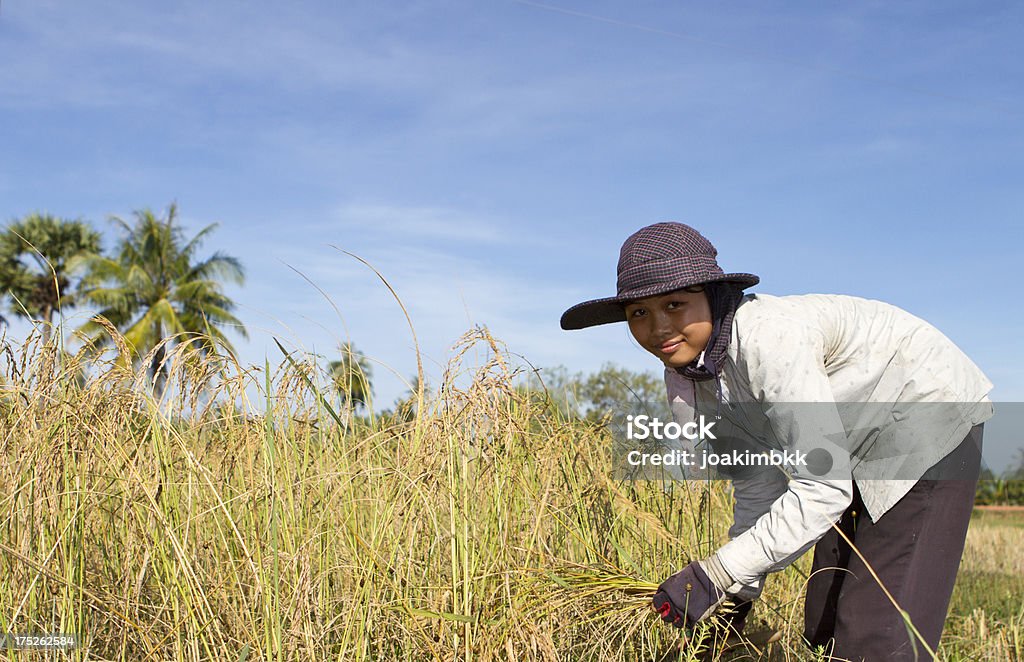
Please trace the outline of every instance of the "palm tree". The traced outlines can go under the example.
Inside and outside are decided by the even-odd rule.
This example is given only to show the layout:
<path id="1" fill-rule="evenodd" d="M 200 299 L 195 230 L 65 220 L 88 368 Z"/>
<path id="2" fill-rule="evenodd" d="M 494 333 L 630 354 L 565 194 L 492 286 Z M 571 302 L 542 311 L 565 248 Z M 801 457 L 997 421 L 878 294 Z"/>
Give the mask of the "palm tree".
<path id="1" fill-rule="evenodd" d="M 330 362 L 328 368 L 332 382 L 336 390 L 343 400 L 346 406 L 355 408 L 366 407 L 370 400 L 372 392 L 372 371 L 368 360 L 362 353 L 355 349 L 351 342 L 347 342 L 340 345 L 341 360 Z"/>
<path id="2" fill-rule="evenodd" d="M 52 215 L 35 213 L 9 225 L 0 236 L 0 292 L 11 297 L 10 311 L 16 315 L 44 322 L 42 330 L 44 341 L 50 337 L 54 315 L 63 309 L 74 306 L 78 301 L 71 285 L 71 266 L 75 258 L 100 251 L 100 235 L 86 222 L 79 220 L 66 220 Z"/>
<path id="3" fill-rule="evenodd" d="M 114 216 L 111 220 L 123 233 L 113 257 L 93 256 L 86 261 L 87 272 L 83 279 L 83 296 L 101 308 L 99 314 L 112 322 L 121 332 L 138 359 L 157 347 L 148 368 L 156 394 L 162 394 L 168 372 L 164 362 L 168 346 L 189 341 L 203 354 L 216 354 L 218 343 L 233 352 L 233 348 L 218 326 L 231 325 L 245 338 L 245 327 L 231 312 L 235 303 L 222 292 L 222 282 L 244 283 L 244 270 L 238 259 L 218 252 L 203 260 L 195 261 L 200 244 L 218 225 L 210 224 L 186 242 L 181 226 L 177 225 L 177 206 L 171 203 L 163 220 L 148 209 L 135 211 L 133 224 Z M 90 322 L 81 329 L 99 344 L 109 339 L 96 322 Z"/>

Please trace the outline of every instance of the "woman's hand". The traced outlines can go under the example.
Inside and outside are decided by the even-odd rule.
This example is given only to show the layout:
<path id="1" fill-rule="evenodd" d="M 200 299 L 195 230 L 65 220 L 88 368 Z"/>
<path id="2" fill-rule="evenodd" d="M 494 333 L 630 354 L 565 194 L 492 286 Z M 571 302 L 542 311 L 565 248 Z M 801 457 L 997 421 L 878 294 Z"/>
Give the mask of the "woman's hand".
<path id="1" fill-rule="evenodd" d="M 661 616 L 662 620 L 676 627 L 692 627 L 694 623 L 704 619 L 713 614 L 726 599 L 726 594 L 711 581 L 698 562 L 692 562 L 681 571 L 671 576 L 660 585 L 652 600 L 652 606 Z"/>

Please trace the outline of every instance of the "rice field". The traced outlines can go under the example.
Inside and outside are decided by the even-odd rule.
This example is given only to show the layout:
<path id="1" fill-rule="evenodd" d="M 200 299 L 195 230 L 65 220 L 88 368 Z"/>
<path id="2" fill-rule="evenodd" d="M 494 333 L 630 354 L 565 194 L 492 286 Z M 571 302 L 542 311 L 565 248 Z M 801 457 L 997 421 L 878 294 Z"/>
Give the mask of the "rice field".
<path id="1" fill-rule="evenodd" d="M 687 646 L 646 607 L 657 582 L 725 540 L 731 508 L 727 484 L 693 485 L 611 481 L 609 443 L 600 430 L 560 412 L 544 391 L 521 388 L 525 372 L 484 329 L 476 329 L 455 345 L 443 380 L 402 417 L 357 417 L 332 401 L 324 368 L 294 352 L 275 365 L 249 366 L 197 357 L 181 346 L 169 356 L 173 374 L 161 401 L 147 395 L 146 378 L 128 366 L 122 345 L 100 359 L 64 355 L 32 338 L 25 345 L 4 344 L 0 390 L 0 624 L 7 633 L 75 633 L 79 646 L 60 652 L 0 650 L 0 659 L 223 661 L 346 660 L 819 660 L 800 643 L 802 589 L 809 558 L 772 577 L 750 625 L 770 623 L 783 631 L 781 642 L 759 649 L 748 646 L 723 655 L 702 652 L 701 627 Z M 939 658 L 946 660 L 1021 660 L 1024 649 L 1024 529 L 1017 520 L 981 517 L 973 525 Z"/>

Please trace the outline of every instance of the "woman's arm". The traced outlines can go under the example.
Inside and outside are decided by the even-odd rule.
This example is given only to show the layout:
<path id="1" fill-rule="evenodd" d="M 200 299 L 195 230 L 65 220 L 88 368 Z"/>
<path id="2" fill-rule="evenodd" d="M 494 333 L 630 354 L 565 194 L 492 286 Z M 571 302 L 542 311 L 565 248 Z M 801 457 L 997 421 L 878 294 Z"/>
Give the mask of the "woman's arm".
<path id="1" fill-rule="evenodd" d="M 730 539 L 735 538 L 752 527 L 760 517 L 768 512 L 773 504 L 787 489 L 788 477 L 784 472 L 774 467 L 765 467 L 749 477 L 733 480 L 734 507 L 733 512 L 733 523 L 728 533 Z"/>
<path id="2" fill-rule="evenodd" d="M 788 481 L 783 492 L 752 523 L 737 520 L 735 527 L 737 535 L 701 564 L 716 583 L 728 592 L 746 598 L 760 588 L 765 574 L 786 567 L 817 542 L 840 517 L 852 500 L 853 485 L 845 432 L 834 402 L 824 363 L 824 338 L 820 331 L 790 319 L 763 321 L 745 337 L 738 363 L 747 370 L 754 396 L 763 403 L 775 437 L 783 450 L 828 453 L 831 468 L 820 476 L 813 473 L 818 467 L 787 466 Z M 749 485 L 745 495 L 742 484 L 736 500 L 742 514 L 753 516 L 763 503 L 756 507 L 752 500 L 765 498 L 765 488 Z"/>

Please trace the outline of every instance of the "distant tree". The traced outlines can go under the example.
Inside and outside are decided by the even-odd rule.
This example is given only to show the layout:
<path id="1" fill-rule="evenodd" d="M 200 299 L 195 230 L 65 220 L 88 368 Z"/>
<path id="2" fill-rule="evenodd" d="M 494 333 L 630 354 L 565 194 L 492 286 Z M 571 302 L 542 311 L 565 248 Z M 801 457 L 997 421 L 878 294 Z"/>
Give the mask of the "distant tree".
<path id="1" fill-rule="evenodd" d="M 75 306 L 79 301 L 71 280 L 71 262 L 84 255 L 95 254 L 100 250 L 100 235 L 86 222 L 79 220 L 68 220 L 46 214 L 31 214 L 11 224 L 0 234 L 0 292 L 10 297 L 9 308 L 14 315 L 43 321 L 42 333 L 45 340 L 50 337 L 54 317 L 58 311 Z M 1 315 L 0 322 L 7 323 Z"/>
<path id="2" fill-rule="evenodd" d="M 535 402 L 540 402 L 563 415 L 582 418 L 597 423 L 624 418 L 629 414 L 645 414 L 658 417 L 666 421 L 671 420 L 671 412 L 668 408 L 664 381 L 651 373 L 632 371 L 609 363 L 604 365 L 598 372 L 589 374 L 571 373 L 562 365 L 535 370 L 518 388 L 522 394 L 531 394 Z"/>
<path id="3" fill-rule="evenodd" d="M 83 278 L 83 296 L 101 308 L 99 314 L 111 321 L 122 333 L 138 359 L 158 347 L 148 367 L 157 394 L 162 393 L 167 377 L 167 369 L 164 365 L 167 347 L 179 342 L 190 342 L 203 354 L 215 354 L 220 344 L 234 351 L 220 327 L 231 326 L 243 337 L 247 337 L 244 326 L 231 312 L 235 304 L 223 291 L 224 281 L 240 284 L 244 282 L 244 270 L 237 258 L 218 252 L 204 259 L 196 259 L 201 243 L 216 229 L 217 224 L 208 225 L 188 240 L 177 222 L 177 206 L 171 203 L 164 218 L 159 218 L 149 209 L 135 211 L 133 224 L 114 216 L 113 221 L 122 234 L 113 257 L 95 255 L 85 259 L 86 274 Z M 96 322 L 90 322 L 81 329 L 97 343 L 106 343 L 110 338 Z M 170 336 L 176 336 L 174 341 L 163 343 Z"/>
<path id="4" fill-rule="evenodd" d="M 628 414 L 656 416 L 665 421 L 671 420 L 671 413 L 668 407 L 664 380 L 645 372 L 636 372 L 611 364 L 604 364 L 600 370 L 579 381 L 578 394 L 586 418 L 593 421 L 599 421 L 610 417 L 614 419 L 623 418 Z"/>
<path id="5" fill-rule="evenodd" d="M 1016 466 L 1008 468 L 1005 477 L 1007 480 L 1020 481 L 1024 481 L 1024 447 L 1017 450 L 1015 458 Z"/>
<path id="6" fill-rule="evenodd" d="M 521 395 L 530 397 L 534 403 L 543 407 L 547 410 L 571 418 L 577 418 L 581 416 L 580 403 L 578 399 L 578 394 L 582 377 L 578 374 L 571 374 L 563 364 L 558 366 L 540 368 L 528 373 L 524 381 L 516 386 Z"/>
<path id="7" fill-rule="evenodd" d="M 354 409 L 364 408 L 368 407 L 372 394 L 372 369 L 366 357 L 356 349 L 349 341 L 341 345 L 339 349 L 341 359 L 330 362 L 328 369 L 333 385 L 345 405 Z"/>
<path id="8" fill-rule="evenodd" d="M 1018 450 L 1014 460 L 1016 466 L 1011 466 L 998 476 L 987 467 L 982 468 L 977 485 L 975 500 L 975 505 L 1024 505 L 1024 448 Z"/>

